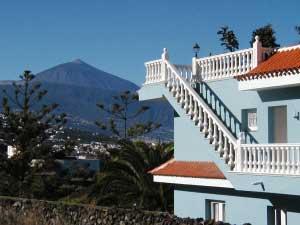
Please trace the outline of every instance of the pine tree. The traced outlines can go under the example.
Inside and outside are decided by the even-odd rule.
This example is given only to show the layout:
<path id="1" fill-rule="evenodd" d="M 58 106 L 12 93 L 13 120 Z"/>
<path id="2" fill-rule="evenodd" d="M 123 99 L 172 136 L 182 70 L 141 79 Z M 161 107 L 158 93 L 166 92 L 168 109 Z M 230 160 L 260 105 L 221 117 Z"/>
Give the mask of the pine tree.
<path id="1" fill-rule="evenodd" d="M 239 43 L 235 34 L 233 30 L 230 30 L 228 26 L 224 26 L 220 28 L 220 30 L 216 33 L 220 36 L 221 46 L 225 46 L 225 49 L 231 52 L 232 52 L 238 49 L 239 47 Z"/>
<path id="2" fill-rule="evenodd" d="M 276 48 L 280 46 L 280 45 L 276 43 L 276 38 L 275 33 L 276 33 L 273 28 L 271 24 L 268 24 L 268 25 L 258 28 L 257 29 L 253 31 L 252 36 L 252 40 L 251 38 L 250 45 L 252 46 L 255 40 L 255 36 L 259 36 L 260 41 L 262 42 L 262 46 L 268 48 Z"/>
<path id="3" fill-rule="evenodd" d="M 13 93 L 3 89 L 4 96 L 2 100 L 2 114 L 0 126 L 0 139 L 2 144 L 9 145 L 15 148 L 14 156 L 10 159 L 7 159 L 6 166 L 7 172 L 22 183 L 26 175 L 34 168 L 33 164 L 34 160 L 40 160 L 44 162 L 51 159 L 54 153 L 51 147 L 51 139 L 57 130 L 61 129 L 66 122 L 65 114 L 56 115 L 55 111 L 59 106 L 56 104 L 43 104 L 43 98 L 48 94 L 46 90 L 41 89 L 41 84 L 34 81 L 34 75 L 29 71 L 25 71 L 23 75 L 20 76 L 21 80 L 13 83 Z"/>
<path id="4" fill-rule="evenodd" d="M 142 114 L 149 110 L 149 106 L 141 106 L 135 109 L 138 101 L 138 95 L 129 91 L 125 91 L 119 95 L 113 97 L 113 104 L 106 106 L 100 103 L 96 106 L 102 111 L 107 113 L 110 117 L 109 121 L 96 121 L 95 124 L 103 130 L 108 130 L 114 135 L 122 139 L 132 138 L 146 134 L 151 132 L 156 129 L 158 129 L 161 125 L 157 123 L 150 121 L 143 123 L 135 122 L 138 117 Z"/>

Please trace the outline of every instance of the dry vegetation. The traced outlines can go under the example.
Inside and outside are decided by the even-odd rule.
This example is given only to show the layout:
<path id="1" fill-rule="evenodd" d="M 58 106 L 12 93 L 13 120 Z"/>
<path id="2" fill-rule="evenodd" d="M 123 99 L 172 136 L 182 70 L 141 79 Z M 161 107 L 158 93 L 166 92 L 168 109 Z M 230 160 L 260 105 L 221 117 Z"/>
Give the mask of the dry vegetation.
<path id="1" fill-rule="evenodd" d="M 58 217 L 55 219 L 51 219 L 51 221 L 50 222 L 43 218 L 39 212 L 27 212 L 21 215 L 16 216 L 16 214 L 15 212 L 11 210 L 12 211 L 6 211 L 4 216 L 1 216 L 0 219 L 0 225 L 67 225 L 67 223 L 63 221 L 64 220 Z"/>

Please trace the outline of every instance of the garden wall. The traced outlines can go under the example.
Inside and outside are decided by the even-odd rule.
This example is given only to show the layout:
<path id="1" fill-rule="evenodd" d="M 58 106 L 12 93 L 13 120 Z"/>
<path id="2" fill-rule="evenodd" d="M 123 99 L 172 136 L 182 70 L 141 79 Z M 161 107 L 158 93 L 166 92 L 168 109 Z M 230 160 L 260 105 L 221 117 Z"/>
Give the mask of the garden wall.
<path id="1" fill-rule="evenodd" d="M 82 205 L 67 204 L 63 203 L 45 201 L 22 199 L 4 197 L 0 197 L 0 225 L 33 225 L 37 224 L 50 225 L 115 225 L 164 225 L 162 224 L 170 225 L 174 224 L 182 225 L 180 224 L 192 225 L 203 224 L 202 219 L 184 219 L 178 218 L 167 213 L 143 211 L 136 209 L 123 209 L 119 208 L 97 207 Z"/>

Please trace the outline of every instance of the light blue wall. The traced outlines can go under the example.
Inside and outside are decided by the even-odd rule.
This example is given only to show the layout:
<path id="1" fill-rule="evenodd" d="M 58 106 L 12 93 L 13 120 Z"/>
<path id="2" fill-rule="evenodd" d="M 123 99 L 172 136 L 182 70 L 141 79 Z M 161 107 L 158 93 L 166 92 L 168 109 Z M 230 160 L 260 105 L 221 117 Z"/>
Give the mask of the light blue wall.
<path id="1" fill-rule="evenodd" d="M 191 217 L 195 217 L 204 216 L 205 210 L 205 199 L 209 198 L 218 198 L 227 202 L 230 210 L 227 215 L 229 222 L 239 223 L 250 222 L 254 225 L 263 225 L 266 220 L 267 207 L 271 202 L 264 197 L 267 196 L 272 199 L 276 195 L 277 203 L 280 204 L 287 199 L 297 198 L 296 202 L 291 203 L 291 206 L 300 205 L 300 184 L 300 177 L 281 176 L 238 174 L 233 172 L 229 172 L 229 168 L 219 156 L 193 123 L 188 117 L 165 87 L 163 83 L 144 86 L 139 92 L 140 100 L 145 100 L 159 98 L 165 98 L 173 107 L 179 117 L 174 118 L 174 134 L 175 156 L 175 160 L 200 161 L 214 161 L 222 171 L 228 180 L 233 184 L 234 188 L 237 192 L 231 195 L 225 195 L 221 193 L 217 195 L 205 193 L 202 191 L 187 187 L 185 190 L 176 190 L 174 194 L 175 200 L 175 212 L 178 216 Z M 261 92 L 249 91 L 242 92 L 238 90 L 238 84 L 233 79 L 207 83 L 208 85 L 218 96 L 240 122 L 242 109 L 253 108 L 257 108 L 258 118 L 258 131 L 251 133 L 258 142 L 263 143 L 268 142 L 268 107 L 283 105 L 287 105 L 288 141 L 300 143 L 300 122 L 293 118 L 295 112 L 300 111 L 300 88 L 295 88 Z M 299 214 L 294 212 L 300 212 L 300 209 L 294 207 L 289 214 L 289 225 L 296 225 L 296 219 L 300 220 Z M 252 185 L 256 182 L 263 182 L 265 186 L 265 191 L 258 185 Z M 250 193 L 245 197 L 239 196 L 240 191 Z"/>
<path id="2" fill-rule="evenodd" d="M 180 217 L 190 217 L 197 218 L 201 217 L 207 219 L 205 214 L 207 209 L 206 206 L 206 201 L 210 200 L 225 201 L 225 221 L 234 224 L 241 225 L 247 222 L 253 225 L 267 225 L 267 206 L 272 205 L 269 200 L 254 198 L 225 195 L 204 193 L 200 193 L 189 191 L 175 190 L 174 195 L 175 199 L 174 210 L 176 215 Z M 296 218 L 300 219 L 299 213 Z"/>
<path id="3" fill-rule="evenodd" d="M 217 190 L 216 193 L 208 189 L 201 189 L 185 187 L 177 187 L 174 193 L 175 202 L 174 205 L 174 210 L 176 215 L 181 217 L 206 218 L 209 207 L 207 207 L 207 200 L 224 201 L 225 203 L 225 221 L 234 224 L 241 225 L 245 223 L 250 223 L 253 225 L 271 225 L 270 221 L 273 216 L 268 213 L 268 207 L 281 207 L 287 211 L 287 225 L 298 225 L 300 220 L 300 211 L 299 207 L 300 202 L 300 198 L 281 199 L 280 196 L 276 196 L 268 195 L 264 196 L 254 193 L 230 191 L 226 191 L 221 189 Z"/>
<path id="4" fill-rule="evenodd" d="M 294 116 L 295 112 L 300 112 L 300 87 L 287 88 L 281 89 L 262 91 L 238 91 L 238 82 L 233 79 L 221 80 L 223 81 L 209 82 L 207 83 L 232 112 L 241 122 L 241 115 L 242 109 L 253 108 L 257 108 L 258 122 L 258 130 L 252 133 L 259 143 L 266 143 L 269 141 L 268 118 L 268 108 L 274 106 L 278 106 L 287 105 L 287 114 L 288 142 L 293 143 L 300 143 L 300 121 L 295 119 Z"/>

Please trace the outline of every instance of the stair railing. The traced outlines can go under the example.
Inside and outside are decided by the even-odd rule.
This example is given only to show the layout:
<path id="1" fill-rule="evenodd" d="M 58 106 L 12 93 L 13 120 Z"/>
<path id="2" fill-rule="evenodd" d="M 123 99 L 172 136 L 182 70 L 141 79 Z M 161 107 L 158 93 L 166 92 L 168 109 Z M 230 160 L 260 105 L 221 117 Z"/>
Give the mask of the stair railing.
<path id="1" fill-rule="evenodd" d="M 199 127 L 200 131 L 204 133 L 207 139 L 213 144 L 220 155 L 230 166 L 232 168 L 234 167 L 235 155 L 235 149 L 237 145 L 237 140 L 219 118 L 191 86 L 184 76 L 183 78 L 175 66 L 171 64 L 167 59 L 162 62 L 166 65 L 165 69 L 166 75 L 164 76 L 168 79 L 165 82 L 166 86 L 173 95 L 185 110 L 186 112 L 195 123 Z"/>

